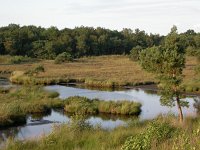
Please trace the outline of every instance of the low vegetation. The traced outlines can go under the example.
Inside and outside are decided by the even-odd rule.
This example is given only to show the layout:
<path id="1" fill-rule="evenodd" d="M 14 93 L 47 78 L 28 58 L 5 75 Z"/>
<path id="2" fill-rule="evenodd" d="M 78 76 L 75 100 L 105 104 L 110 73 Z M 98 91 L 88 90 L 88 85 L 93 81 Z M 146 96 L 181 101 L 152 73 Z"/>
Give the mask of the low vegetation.
<path id="1" fill-rule="evenodd" d="M 67 149 L 71 150 L 75 149 L 90 150 L 103 150 L 101 149 L 118 150 L 122 149 L 125 150 L 146 150 L 153 149 L 151 150 L 164 149 L 175 150 L 196 149 L 200 149 L 200 127 L 199 129 L 200 122 L 200 118 L 192 119 L 187 119 L 182 125 L 177 122 L 175 118 L 171 116 L 167 117 L 159 117 L 151 121 L 139 122 L 135 120 L 130 122 L 127 127 L 124 126 L 115 128 L 114 130 L 104 130 L 98 127 L 92 127 L 89 123 L 85 121 L 83 116 L 77 115 L 72 117 L 72 121 L 68 124 L 54 126 L 53 132 L 49 136 L 43 137 L 39 140 L 17 141 L 11 140 L 7 142 L 5 149 L 10 150 L 18 150 L 25 149 L 34 150 L 51 149 L 49 150 L 58 149 L 63 150 Z"/>
<path id="2" fill-rule="evenodd" d="M 83 114 L 94 114 L 103 113 L 112 114 L 131 115 L 139 115 L 141 111 L 141 104 L 136 102 L 124 101 L 104 101 L 96 99 L 91 99 L 93 100 L 87 99 L 89 98 L 74 96 L 76 97 L 71 97 L 67 98 L 65 105 L 65 110 L 66 112 L 75 113 L 81 112 Z"/>
<path id="3" fill-rule="evenodd" d="M 17 125 L 17 124 L 26 122 L 26 115 L 30 114 L 39 113 L 44 113 L 48 111 L 52 108 L 61 108 L 64 106 L 62 102 L 57 98 L 58 94 L 54 92 L 47 92 L 43 91 L 42 87 L 35 87 L 28 86 L 17 89 L 1 90 L 0 95 L 1 99 L 0 100 L 0 127 Z"/>
<path id="4" fill-rule="evenodd" d="M 138 63 L 130 61 L 127 56 L 119 56 L 110 56 L 88 57 L 78 59 L 72 63 L 72 62 L 65 63 L 59 64 L 54 64 L 54 60 L 47 60 L 34 63 L 29 63 L 18 65 L 0 65 L 0 71 L 6 71 L 13 72 L 17 71 L 21 72 L 21 73 L 13 73 L 13 76 L 11 76 L 11 81 L 22 84 L 22 83 L 45 84 L 55 84 L 65 82 L 78 82 L 84 83 L 89 86 L 98 87 L 105 87 L 122 86 L 126 85 L 145 84 L 149 84 L 155 82 L 154 77 L 150 74 L 142 70 Z M 41 72 L 34 76 L 30 77 L 22 76 L 22 72 L 26 72 L 28 70 L 32 70 L 41 64 L 45 68 L 45 72 Z"/>
<path id="5" fill-rule="evenodd" d="M 64 52 L 60 54 L 55 58 L 55 59 L 54 63 L 57 64 L 61 64 L 61 63 L 73 61 L 73 59 L 70 53 Z"/>
<path id="6" fill-rule="evenodd" d="M 142 107 L 140 103 L 124 101 L 119 101 L 115 102 L 111 101 L 101 101 L 97 99 L 88 99 L 84 97 L 76 97 L 78 96 L 66 98 L 65 101 L 56 98 L 60 95 L 56 92 L 48 92 L 43 90 L 43 87 L 39 86 L 23 86 L 18 89 L 13 88 L 9 89 L 5 89 L 1 88 L 0 91 L 0 127 L 13 126 L 13 125 L 24 124 L 26 121 L 26 116 L 30 114 L 41 114 L 49 112 L 53 108 L 60 108 L 65 109 L 66 112 L 74 113 L 89 114 L 93 114 L 104 113 L 111 114 L 132 115 L 138 115 L 141 111 L 140 107 Z"/>
<path id="7" fill-rule="evenodd" d="M 27 62 L 31 61 L 31 58 L 27 57 L 19 56 L 15 56 L 11 57 L 11 58 L 9 62 L 12 64 L 18 64 Z"/>
<path id="8" fill-rule="evenodd" d="M 50 84 L 69 83 L 73 82 L 74 83 L 83 83 L 86 85 L 93 87 L 108 87 L 127 86 L 156 83 L 157 82 L 152 74 L 146 72 L 139 66 L 138 62 L 134 62 L 130 60 L 127 56 L 118 56 L 108 56 L 90 57 L 78 59 L 72 63 L 73 62 L 58 64 L 54 64 L 54 60 L 44 60 L 39 62 L 18 64 L 16 65 L 0 65 L 0 72 L 4 73 L 8 72 L 8 73 L 17 71 L 19 73 L 13 73 L 13 76 L 11 77 L 11 81 L 17 83 L 22 84 L 38 84 L 45 85 Z M 186 66 L 183 72 L 184 77 L 183 80 L 183 84 L 187 92 L 199 92 L 200 82 L 199 76 L 196 72 L 198 63 L 197 58 L 193 57 L 186 57 Z M 43 66 L 45 70 L 44 72 L 40 72 L 31 76 L 21 76 L 30 70 L 34 70 L 38 66 Z"/>
<path id="9" fill-rule="evenodd" d="M 12 65 L 17 64 L 28 63 L 36 61 L 36 59 L 25 56 L 16 56 L 2 55 L 4 56 L 0 55 L 0 63 L 7 64 L 14 64 Z"/>

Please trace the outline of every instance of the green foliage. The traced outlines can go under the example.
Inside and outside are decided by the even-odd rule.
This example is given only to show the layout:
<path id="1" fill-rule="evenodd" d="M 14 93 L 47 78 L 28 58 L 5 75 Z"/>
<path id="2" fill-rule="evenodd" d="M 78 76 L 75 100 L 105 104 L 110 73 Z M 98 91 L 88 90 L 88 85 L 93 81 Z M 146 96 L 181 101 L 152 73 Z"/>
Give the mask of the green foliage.
<path id="1" fill-rule="evenodd" d="M 32 25 L 28 26 L 20 26 L 15 24 L 11 24 L 4 27 L 0 27 L 0 33 L 1 37 L 0 46 L 0 54 L 18 55 L 25 56 L 48 59 L 54 59 L 60 54 L 64 52 L 70 53 L 74 57 L 90 56 L 116 54 L 129 54 L 131 49 L 138 46 L 145 48 L 161 45 L 163 42 L 164 36 L 160 36 L 159 34 L 151 34 L 149 35 L 144 31 L 137 29 L 133 30 L 125 28 L 121 31 L 111 30 L 103 28 L 83 27 L 85 26 L 78 27 L 71 29 L 66 28 L 62 30 L 60 30 L 55 27 L 46 28 L 38 27 Z M 192 47 L 196 49 L 200 49 L 200 33 L 193 33 L 189 31 L 180 34 L 180 41 L 183 48 Z M 133 55 L 137 55 L 137 52 L 136 53 Z"/>
<path id="2" fill-rule="evenodd" d="M 65 105 L 65 110 L 66 112 L 75 113 L 87 114 L 88 113 L 92 114 L 96 114 L 98 111 L 97 107 L 93 101 L 85 97 L 81 97 L 75 96 L 77 97 L 71 97 L 67 98 Z"/>
<path id="3" fill-rule="evenodd" d="M 167 139 L 171 138 L 174 134 L 175 136 L 175 131 L 176 131 L 174 127 L 173 127 L 168 123 L 163 122 L 165 123 L 154 122 L 154 121 L 150 123 L 150 124 L 143 133 L 132 136 L 127 139 L 125 143 L 122 147 L 122 150 L 147 150 L 151 149 L 152 144 L 158 145 L 159 144 Z"/>
<path id="4" fill-rule="evenodd" d="M 198 52 L 197 48 L 190 46 L 188 46 L 186 50 L 186 54 L 190 56 L 196 56 L 197 52 Z"/>
<path id="5" fill-rule="evenodd" d="M 184 126 L 180 126 L 173 118 L 164 117 L 163 119 L 159 118 L 155 121 L 134 121 L 134 126 L 118 127 L 112 130 L 105 130 L 98 127 L 92 127 L 85 121 L 85 117 L 77 114 L 72 117 L 72 121 L 69 124 L 55 125 L 53 131 L 49 135 L 41 137 L 39 140 L 33 140 L 17 141 L 12 139 L 7 142 L 5 149 L 8 150 L 17 150 L 26 149 L 31 150 L 48 149 L 53 150 L 57 149 L 62 150 L 70 149 L 71 150 L 75 149 L 88 150 L 99 150 L 106 149 L 113 150 L 128 149 L 135 150 L 151 149 L 155 150 L 159 149 L 163 150 L 167 149 L 186 150 L 192 150 L 190 149 L 198 150 L 200 147 L 200 140 L 199 142 L 200 135 L 199 122 L 199 118 L 194 119 L 190 120 L 190 119 L 185 122 Z"/>
<path id="6" fill-rule="evenodd" d="M 75 131 L 78 135 L 78 132 L 81 132 L 82 131 L 91 129 L 93 127 L 89 124 L 90 123 L 86 121 L 86 117 L 80 112 L 81 113 L 77 113 L 71 116 L 69 126 L 74 133 Z"/>
<path id="7" fill-rule="evenodd" d="M 59 95 L 54 93 L 54 94 L 46 92 L 43 91 L 42 87 L 36 86 L 25 86 L 18 89 L 8 91 L 10 92 L 2 93 L 0 91 L 0 98 L 1 96 L 0 103 L 0 126 L 10 126 L 15 125 L 21 123 L 25 123 L 27 114 L 40 113 L 44 113 L 49 112 L 51 108 L 63 108 L 64 106 L 61 100 L 56 99 L 54 98 L 58 96 Z"/>
<path id="8" fill-rule="evenodd" d="M 30 76 L 38 74 L 42 72 L 45 72 L 45 69 L 43 65 L 40 65 L 36 66 L 36 67 L 25 72 L 25 75 L 29 75 Z"/>
<path id="9" fill-rule="evenodd" d="M 70 97 L 66 99 L 65 107 L 65 111 L 67 112 L 74 113 L 91 114 L 105 113 L 112 114 L 133 115 L 139 115 L 141 111 L 140 106 L 141 108 L 141 104 L 140 103 L 125 101 L 106 101 L 95 99 L 90 100 L 89 98 L 74 96 L 76 97 Z"/>
<path id="10" fill-rule="evenodd" d="M 12 56 L 9 62 L 9 63 L 14 64 L 19 64 L 25 62 L 27 62 L 31 60 L 29 57 L 17 56 L 13 56 L 13 58 Z"/>
<path id="11" fill-rule="evenodd" d="M 55 59 L 60 53 L 66 52 L 70 54 L 74 57 L 90 56 L 116 54 L 129 54 L 130 50 L 138 45 L 142 47 L 146 48 L 153 45 L 159 45 L 162 39 L 160 35 L 155 34 L 148 35 L 145 31 L 141 31 L 137 28 L 134 32 L 130 29 L 124 29 L 121 31 L 111 30 L 103 28 L 83 27 L 85 26 L 78 27 L 71 29 L 66 28 L 62 30 L 59 30 L 55 27 L 45 28 L 33 26 L 20 26 L 15 24 L 11 24 L 0 28 L 0 33 L 2 41 L 0 41 L 0 54 L 18 55 L 41 58 L 48 59 Z"/>
<path id="12" fill-rule="evenodd" d="M 192 132 L 193 133 L 189 135 L 185 132 L 184 131 L 179 134 L 174 140 L 173 143 L 172 150 L 196 150 L 200 148 L 200 140 L 199 142 L 200 134 L 200 128 L 196 128 L 198 129 L 193 129 Z"/>
<path id="13" fill-rule="evenodd" d="M 64 62 L 68 62 L 73 61 L 73 59 L 70 53 L 64 52 L 60 54 L 55 58 L 55 64 L 60 64 Z"/>
<path id="14" fill-rule="evenodd" d="M 0 45 L 0 55 L 4 55 L 6 53 L 4 44 L 1 42 Z"/>
<path id="15" fill-rule="evenodd" d="M 142 47 L 140 46 L 135 46 L 137 47 L 133 47 L 130 52 L 129 58 L 134 61 L 138 61 L 139 59 L 139 55 L 142 50 Z"/>
<path id="16" fill-rule="evenodd" d="M 45 72 L 44 66 L 43 65 L 40 65 L 36 66 L 34 70 L 36 73 L 41 72 Z"/>
<path id="17" fill-rule="evenodd" d="M 164 105 L 170 106 L 174 106 L 174 102 L 177 102 L 180 113 L 179 115 L 181 122 L 183 117 L 181 107 L 180 107 L 182 103 L 180 101 L 182 89 L 181 85 L 183 76 L 182 77 L 183 69 L 185 66 L 185 51 L 183 46 L 182 45 L 182 41 L 179 35 L 178 35 L 176 26 L 172 27 L 171 31 L 165 38 L 164 43 L 162 46 L 158 47 L 154 47 L 143 50 L 140 54 L 140 63 L 142 67 L 143 68 L 148 71 L 154 73 L 158 78 L 160 83 L 159 84 L 159 88 L 161 88 L 161 95 L 162 93 L 161 99 L 161 103 Z"/>

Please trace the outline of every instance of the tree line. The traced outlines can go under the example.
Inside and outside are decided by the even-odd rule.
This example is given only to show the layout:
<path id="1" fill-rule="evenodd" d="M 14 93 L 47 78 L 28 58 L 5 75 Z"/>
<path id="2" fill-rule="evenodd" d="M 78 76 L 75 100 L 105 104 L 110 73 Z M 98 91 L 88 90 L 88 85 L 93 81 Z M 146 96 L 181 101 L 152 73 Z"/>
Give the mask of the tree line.
<path id="1" fill-rule="evenodd" d="M 111 55 L 109 54 L 130 54 L 131 49 L 139 47 L 141 49 L 145 49 L 154 46 L 158 46 L 162 44 L 165 37 L 158 34 L 148 34 L 144 31 L 137 29 L 133 30 L 126 28 L 121 31 L 107 29 L 99 27 L 95 28 L 91 27 L 85 27 L 83 26 L 72 29 L 67 28 L 60 30 L 55 27 L 46 28 L 38 27 L 32 25 L 28 26 L 22 26 L 15 24 L 11 24 L 0 28 L 0 54 L 17 55 L 33 57 L 35 58 L 52 59 L 56 58 L 56 56 L 64 52 L 68 53 L 75 58 L 86 56 Z M 196 50 L 200 48 L 200 33 L 197 33 L 193 30 L 189 30 L 184 33 L 180 33 L 181 40 L 181 44 L 184 49 L 188 48 L 189 54 L 192 55 L 196 55 Z"/>
<path id="2" fill-rule="evenodd" d="M 164 37 L 157 34 L 152 34 L 148 35 L 145 31 L 140 31 L 138 28 L 134 31 L 130 29 L 124 29 L 120 32 L 116 30 L 111 30 L 99 27 L 95 28 L 91 27 L 85 27 L 83 26 L 72 29 L 67 28 L 60 30 L 55 27 L 45 28 L 33 26 L 20 26 L 15 24 L 11 24 L 0 28 L 0 54 L 19 55 L 39 58 L 50 59 L 54 59 L 58 55 L 64 52 L 70 53 L 74 58 L 85 56 L 96 56 L 100 55 L 121 54 L 128 54 L 133 47 L 140 46 L 144 48 L 150 47 L 154 45 L 159 45 Z"/>

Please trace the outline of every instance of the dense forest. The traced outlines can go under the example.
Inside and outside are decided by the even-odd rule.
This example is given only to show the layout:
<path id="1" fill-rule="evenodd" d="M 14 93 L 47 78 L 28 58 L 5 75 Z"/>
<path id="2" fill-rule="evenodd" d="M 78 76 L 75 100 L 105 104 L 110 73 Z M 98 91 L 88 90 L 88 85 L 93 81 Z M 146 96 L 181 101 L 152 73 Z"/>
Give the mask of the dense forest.
<path id="1" fill-rule="evenodd" d="M 20 26 L 16 24 L 12 24 L 0 28 L 0 54 L 13 55 L 19 55 L 38 58 L 49 59 L 53 59 L 59 54 L 66 52 L 70 54 L 75 58 L 86 56 L 93 56 L 115 54 L 129 54 L 131 49 L 135 48 L 140 47 L 140 49 L 144 49 L 149 47 L 161 45 L 165 37 L 158 34 L 148 34 L 144 31 L 137 29 L 133 30 L 125 28 L 121 31 L 105 29 L 100 27 L 96 28 L 83 26 L 72 29 L 67 28 L 60 30 L 55 27 L 45 28 L 33 26 Z M 196 55 L 196 51 L 199 51 L 200 47 L 200 34 L 192 30 L 189 30 L 184 33 L 179 34 L 180 38 L 179 39 L 180 45 L 182 45 L 184 49 L 187 48 L 190 55 Z"/>

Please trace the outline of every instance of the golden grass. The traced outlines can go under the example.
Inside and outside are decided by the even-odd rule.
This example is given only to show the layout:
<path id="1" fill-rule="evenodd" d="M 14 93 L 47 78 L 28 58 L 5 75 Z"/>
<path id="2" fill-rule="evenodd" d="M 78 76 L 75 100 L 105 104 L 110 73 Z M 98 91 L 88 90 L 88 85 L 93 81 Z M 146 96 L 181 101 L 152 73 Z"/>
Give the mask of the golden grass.
<path id="1" fill-rule="evenodd" d="M 38 63 L 31 63 L 12 65 L 5 65 L 1 64 L 0 67 L 0 72 L 7 71 L 26 71 L 32 68 L 33 68 L 39 64 L 43 65 L 45 69 L 45 72 L 39 74 L 35 77 L 46 78 L 58 78 L 81 79 L 86 79 L 100 81 L 110 81 L 120 83 L 126 82 L 127 83 L 136 83 L 141 82 L 154 81 L 154 77 L 150 74 L 142 70 L 140 66 L 135 62 L 130 61 L 128 57 L 124 56 L 100 56 L 98 57 L 91 57 L 78 59 L 77 61 L 70 63 L 56 64 L 55 65 L 53 60 L 45 60 Z"/>
<path id="2" fill-rule="evenodd" d="M 18 71 L 26 71 L 31 69 L 39 65 L 43 65 L 45 69 L 45 73 L 40 73 L 35 76 L 37 78 L 44 78 L 49 79 L 54 78 L 69 79 L 82 80 L 89 84 L 94 84 L 90 82 L 95 82 L 98 84 L 105 82 L 104 84 L 109 84 L 109 86 L 113 82 L 117 83 L 121 85 L 125 85 L 128 83 L 145 83 L 149 81 L 155 82 L 154 76 L 151 74 L 144 71 L 137 62 L 130 61 L 127 56 L 117 55 L 108 56 L 88 57 L 78 59 L 74 62 L 59 64 L 54 64 L 54 60 L 44 60 L 39 62 L 22 64 L 8 65 L 0 64 L 0 72 Z M 195 73 L 194 69 L 198 63 L 195 57 L 187 57 L 186 62 L 186 67 L 183 72 L 184 72 L 184 84 L 191 86 L 195 85 L 200 87 L 200 80 L 199 76 Z"/>

